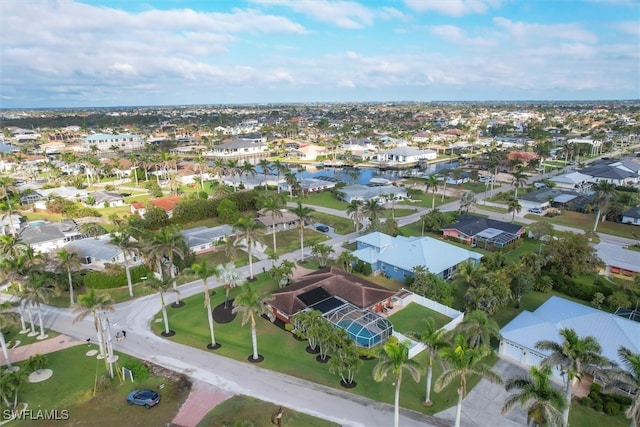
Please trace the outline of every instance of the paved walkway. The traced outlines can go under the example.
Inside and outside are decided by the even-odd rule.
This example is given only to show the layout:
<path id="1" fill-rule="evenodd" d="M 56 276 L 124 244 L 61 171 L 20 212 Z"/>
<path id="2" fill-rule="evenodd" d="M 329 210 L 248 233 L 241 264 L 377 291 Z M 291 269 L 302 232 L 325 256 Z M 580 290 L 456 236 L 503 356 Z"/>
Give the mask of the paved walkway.
<path id="1" fill-rule="evenodd" d="M 54 337 L 32 343 L 32 344 L 18 346 L 9 350 L 9 358 L 12 363 L 23 361 L 36 354 L 45 354 L 61 350 L 85 343 L 85 342 L 62 334 Z M 4 355 L 0 351 L 0 365 L 6 364 L 6 360 L 4 360 Z M 15 341 L 20 339 L 20 335 L 14 337 Z"/>
<path id="2" fill-rule="evenodd" d="M 172 421 L 172 424 L 183 427 L 196 427 L 201 420 L 214 408 L 220 403 L 230 398 L 233 394 L 201 381 L 195 381 L 185 402 L 181 407 Z"/>

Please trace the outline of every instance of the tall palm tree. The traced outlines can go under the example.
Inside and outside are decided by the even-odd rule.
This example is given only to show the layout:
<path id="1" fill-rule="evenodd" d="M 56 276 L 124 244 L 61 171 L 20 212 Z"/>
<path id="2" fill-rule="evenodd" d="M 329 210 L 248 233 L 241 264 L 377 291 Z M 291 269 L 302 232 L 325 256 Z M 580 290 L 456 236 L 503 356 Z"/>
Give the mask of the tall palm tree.
<path id="1" fill-rule="evenodd" d="M 289 188 L 289 196 L 291 200 L 293 197 L 294 189 L 299 192 L 300 186 L 299 182 L 294 172 L 290 171 L 289 171 L 285 173 L 284 177 L 287 184 Z"/>
<path id="2" fill-rule="evenodd" d="M 468 213 L 470 208 L 474 206 L 477 202 L 475 195 L 472 191 L 467 191 L 461 196 L 460 205 L 460 209 Z"/>
<path id="3" fill-rule="evenodd" d="M 462 322 L 458 324 L 455 330 L 466 337 L 469 344 L 472 348 L 477 348 L 481 346 L 490 347 L 490 342 L 491 338 L 501 339 L 500 328 L 496 321 L 488 317 L 484 311 L 479 310 L 475 310 L 466 314 Z"/>
<path id="4" fill-rule="evenodd" d="M 524 187 L 527 183 L 527 178 L 525 174 L 521 170 L 517 170 L 512 173 L 512 184 L 514 187 L 515 192 L 514 197 L 517 201 L 518 195 L 518 190 L 520 187 Z"/>
<path id="5" fill-rule="evenodd" d="M 425 179 L 425 192 L 427 192 L 427 194 L 430 189 L 431 190 L 433 194 L 432 199 L 432 210 L 435 209 L 435 196 L 438 186 L 439 182 L 436 175 L 428 175 Z"/>
<path id="6" fill-rule="evenodd" d="M 288 170 L 287 166 L 278 160 L 274 160 L 271 165 L 277 176 L 277 184 L 276 184 L 278 194 L 280 191 L 280 177 L 282 173 L 286 173 Z"/>
<path id="7" fill-rule="evenodd" d="M 244 175 L 248 177 L 251 175 L 251 176 L 255 176 L 256 174 L 256 170 L 255 166 L 251 163 L 245 160 L 241 166 L 239 168 L 239 174 L 242 184 L 242 176 Z"/>
<path id="8" fill-rule="evenodd" d="M 29 280 L 26 281 L 20 297 L 27 305 L 34 307 L 38 315 L 40 331 L 39 337 L 45 337 L 41 304 L 46 304 L 53 293 L 49 276 L 43 273 L 34 271 L 29 276 Z"/>
<path id="9" fill-rule="evenodd" d="M 7 258 L 12 258 L 17 257 L 23 254 L 27 248 L 27 244 L 22 241 L 19 235 L 11 234 L 5 234 L 0 236 L 0 257 Z"/>
<path id="10" fill-rule="evenodd" d="M 451 169 L 447 168 L 443 168 L 439 173 L 440 177 L 442 177 L 443 181 L 443 192 L 441 200 L 441 203 L 444 203 L 444 201 L 446 193 L 446 188 L 448 179 L 452 174 L 452 173 Z"/>
<path id="11" fill-rule="evenodd" d="M 432 406 L 431 398 L 431 394 L 433 370 L 433 363 L 438 354 L 439 351 L 449 345 L 449 343 L 446 339 L 446 331 L 443 329 L 438 329 L 435 325 L 434 318 L 430 317 L 426 319 L 424 329 L 420 331 L 413 331 L 408 334 L 410 337 L 417 340 L 424 345 L 427 351 L 427 367 L 426 390 L 426 395 L 424 405 L 428 406 Z"/>
<path id="12" fill-rule="evenodd" d="M 86 294 L 79 295 L 77 302 L 73 308 L 73 312 L 76 316 L 73 321 L 75 323 L 82 320 L 91 314 L 94 320 L 94 326 L 98 335 L 99 346 L 101 354 L 105 361 L 105 366 L 109 371 L 109 356 L 107 353 L 107 348 L 105 336 L 105 328 L 107 321 L 106 312 L 115 310 L 114 306 L 115 302 L 108 293 L 102 293 L 98 294 L 95 289 L 91 288 Z"/>
<path id="13" fill-rule="evenodd" d="M 165 329 L 165 331 L 161 333 L 163 336 L 167 337 L 175 335 L 175 332 L 169 329 L 169 325 L 166 307 L 165 298 L 165 294 L 168 292 L 172 292 L 176 293 L 176 298 L 179 291 L 171 286 L 171 279 L 160 279 L 154 276 L 152 276 L 145 280 L 145 287 L 152 290 L 159 292 L 161 304 L 161 308 L 162 312 Z"/>
<path id="14" fill-rule="evenodd" d="M 11 305 L 7 302 L 0 304 L 0 345 L 8 368 L 12 367 L 8 352 L 8 349 L 4 333 L 5 330 L 19 322 L 19 315 L 11 310 L 12 309 Z"/>
<path id="15" fill-rule="evenodd" d="M 247 283 L 243 287 L 241 292 L 235 299 L 233 303 L 233 313 L 242 313 L 241 323 L 243 326 L 250 321 L 253 351 L 248 361 L 256 363 L 262 360 L 262 357 L 258 354 L 256 324 L 256 317 L 267 315 L 272 322 L 275 316 L 266 303 L 274 298 L 266 294 L 260 294 Z"/>
<path id="16" fill-rule="evenodd" d="M 436 381 L 435 386 L 435 391 L 439 392 L 450 384 L 454 379 L 459 378 L 459 382 L 457 391 L 458 395 L 458 399 L 455 422 L 455 427 L 460 427 L 462 407 L 462 403 L 467 391 L 467 375 L 478 375 L 492 382 L 502 383 L 500 376 L 488 366 L 480 362 L 489 354 L 489 350 L 485 347 L 472 348 L 468 345 L 467 341 L 463 335 L 456 334 L 454 338 L 453 345 L 446 347 L 439 352 L 439 357 L 444 362 L 445 367 L 442 373 Z"/>
<path id="17" fill-rule="evenodd" d="M 300 250 L 300 263 L 304 262 L 304 228 L 306 222 L 313 222 L 311 214 L 315 211 L 308 207 L 304 206 L 300 200 L 297 201 L 297 206 L 290 211 L 297 216 L 299 222 L 299 226 L 300 242 L 301 243 Z"/>
<path id="18" fill-rule="evenodd" d="M 382 205 L 378 204 L 376 200 L 370 199 L 363 204 L 362 209 L 362 214 L 366 217 L 368 217 L 372 224 L 378 224 L 380 220 L 384 213 L 385 209 Z"/>
<path id="19" fill-rule="evenodd" d="M 403 371 L 406 370 L 417 383 L 422 373 L 422 368 L 418 362 L 409 358 L 409 347 L 407 343 L 401 342 L 395 337 L 390 337 L 383 346 L 379 354 L 379 360 L 373 370 L 373 376 L 375 381 L 380 382 L 385 379 L 387 375 L 391 374 L 395 379 L 394 416 L 394 427 L 399 427 L 399 406 L 400 390 Z"/>
<path id="20" fill-rule="evenodd" d="M 211 341 L 206 347 L 210 349 L 215 349 L 220 348 L 221 345 L 215 341 L 214 327 L 210 295 L 208 284 L 208 278 L 211 276 L 216 274 L 216 268 L 210 268 L 207 264 L 206 259 L 203 259 L 198 263 L 191 265 L 191 271 L 195 273 L 198 278 L 203 281 L 204 293 L 204 305 L 207 311 L 207 315 L 210 332 Z"/>
<path id="21" fill-rule="evenodd" d="M 272 221 L 272 227 L 273 249 L 274 254 L 277 253 L 276 230 L 275 218 L 282 218 L 283 216 L 282 210 L 285 205 L 285 201 L 283 195 L 276 193 L 265 193 L 261 200 L 262 209 L 263 209 L 265 213 L 270 214 Z"/>
<path id="22" fill-rule="evenodd" d="M 55 253 L 56 265 L 57 269 L 63 271 L 67 274 L 68 283 L 70 299 L 70 305 L 73 305 L 75 303 L 74 299 L 73 282 L 72 277 L 72 273 L 80 268 L 81 264 L 80 258 L 78 253 L 73 251 L 68 251 L 62 247 L 59 251 Z"/>
<path id="23" fill-rule="evenodd" d="M 363 210 L 363 204 L 362 200 L 356 200 L 352 200 L 346 208 L 346 213 L 353 219 L 355 227 L 356 232 L 359 232 L 360 223 L 362 219 Z"/>
<path id="24" fill-rule="evenodd" d="M 162 267 L 162 260 L 165 256 L 168 260 L 168 268 L 174 290 L 177 291 L 177 284 L 175 278 L 174 255 L 184 258 L 185 254 L 184 248 L 185 244 L 182 236 L 176 227 L 171 226 L 162 229 L 152 235 L 149 243 L 148 250 L 149 255 L 156 259 L 156 263 L 162 278 L 164 278 L 164 270 Z M 178 296 L 173 307 L 178 307 L 182 305 Z"/>
<path id="25" fill-rule="evenodd" d="M 515 218 L 515 214 L 520 212 L 522 208 L 517 199 L 513 199 L 508 202 L 508 212 L 513 214 L 512 215 L 512 222 L 514 222 Z"/>
<path id="26" fill-rule="evenodd" d="M 258 164 L 260 167 L 264 176 L 264 186 L 266 190 L 267 188 L 267 177 L 268 175 L 271 171 L 271 166 L 269 160 L 265 158 L 264 158 L 260 160 Z"/>
<path id="27" fill-rule="evenodd" d="M 610 203 L 616 198 L 617 194 L 616 188 L 614 184 L 606 181 L 600 181 L 597 185 L 595 189 L 596 192 L 594 196 L 594 200 L 598 208 L 593 230 L 595 232 L 597 229 L 598 224 L 603 211 L 606 211 Z M 603 223 L 606 218 L 606 213 L 603 217 Z"/>
<path id="28" fill-rule="evenodd" d="M 225 235 L 224 237 L 222 246 L 226 256 L 231 262 L 235 262 L 238 256 L 238 251 L 240 250 L 239 246 L 239 242 L 235 239 L 234 239 L 229 235 Z"/>
<path id="29" fill-rule="evenodd" d="M 552 368 L 549 366 L 538 367 L 534 366 L 530 368 L 528 376 L 511 377 L 505 384 L 506 391 L 518 390 L 518 392 L 509 396 L 506 400 L 502 408 L 502 414 L 508 413 L 517 403 L 527 411 L 527 423 L 537 427 L 545 426 L 552 427 L 560 427 L 562 423 L 562 417 L 561 412 L 564 408 L 566 403 L 562 392 L 556 388 L 551 384 L 550 379 Z"/>
<path id="30" fill-rule="evenodd" d="M 253 281 L 254 279 L 252 257 L 253 259 L 253 247 L 258 243 L 262 243 L 262 238 L 263 232 L 259 223 L 255 221 L 254 217 L 249 214 L 238 219 L 235 225 L 235 227 L 239 232 L 236 240 L 244 240 L 248 251 L 249 261 L 249 280 Z"/>
<path id="31" fill-rule="evenodd" d="M 130 297 L 134 297 L 133 287 L 130 269 L 130 261 L 132 257 L 138 254 L 140 250 L 140 246 L 138 242 L 134 240 L 129 230 L 125 228 L 121 228 L 119 232 L 110 233 L 110 243 L 118 247 L 123 253 L 125 270 Z"/>
<path id="32" fill-rule="evenodd" d="M 631 426 L 636 427 L 640 426 L 640 353 L 634 353 L 629 349 L 625 347 L 620 347 L 618 350 L 618 354 L 626 371 L 627 377 L 626 382 L 636 387 L 636 392 L 631 404 L 625 413 L 627 418 L 631 419 Z"/>
<path id="33" fill-rule="evenodd" d="M 572 388 L 574 380 L 581 381 L 586 369 L 593 366 L 606 365 L 606 360 L 601 354 L 601 347 L 596 338 L 589 336 L 582 338 L 571 328 L 564 328 L 559 331 L 563 343 L 558 343 L 554 341 L 546 340 L 537 342 L 535 346 L 538 349 L 551 352 L 543 362 L 544 365 L 555 366 L 559 367 L 565 376 L 565 407 L 563 411 L 562 421 L 564 427 L 568 426 L 572 394 Z"/>
<path id="34" fill-rule="evenodd" d="M 225 264 L 221 264 L 216 267 L 215 275 L 221 280 L 224 286 L 225 290 L 225 300 L 224 307 L 227 308 L 228 307 L 229 295 L 231 289 L 241 285 L 243 281 L 242 277 L 240 273 L 233 262 L 229 262 Z"/>
<path id="35" fill-rule="evenodd" d="M 13 210 L 11 206 L 11 199 L 10 195 L 15 195 L 17 192 L 16 180 L 10 176 L 4 175 L 0 177 L 0 188 L 7 204 L 7 209 L 9 213 L 9 221 L 10 229 L 9 234 L 15 234 L 15 231 L 11 214 Z"/>
<path id="36" fill-rule="evenodd" d="M 233 180 L 235 176 L 239 173 L 240 169 L 240 164 L 239 166 L 238 160 L 229 159 L 225 164 L 225 174 L 227 175 Z M 237 185 L 233 185 L 234 191 L 237 191 Z"/>

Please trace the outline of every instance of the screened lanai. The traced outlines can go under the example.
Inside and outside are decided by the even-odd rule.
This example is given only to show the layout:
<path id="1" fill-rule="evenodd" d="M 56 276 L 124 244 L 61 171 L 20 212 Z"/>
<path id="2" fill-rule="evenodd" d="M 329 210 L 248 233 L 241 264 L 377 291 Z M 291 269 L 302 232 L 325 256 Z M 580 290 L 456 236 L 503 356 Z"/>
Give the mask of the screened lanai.
<path id="1" fill-rule="evenodd" d="M 346 303 L 332 311 L 325 313 L 324 317 L 334 325 L 345 330 L 359 347 L 371 348 L 383 342 L 392 334 L 393 330 L 391 322 L 387 319 L 371 311 L 361 309 L 349 303 Z"/>

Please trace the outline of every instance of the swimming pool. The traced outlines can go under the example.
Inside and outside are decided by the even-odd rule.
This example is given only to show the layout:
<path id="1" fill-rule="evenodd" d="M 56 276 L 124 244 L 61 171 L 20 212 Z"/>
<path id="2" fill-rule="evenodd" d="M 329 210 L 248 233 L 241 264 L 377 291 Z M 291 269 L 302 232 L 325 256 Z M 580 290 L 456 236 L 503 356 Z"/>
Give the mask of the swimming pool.
<path id="1" fill-rule="evenodd" d="M 379 343 L 382 339 L 383 334 L 378 333 L 370 330 L 367 327 L 356 322 L 346 321 L 342 321 L 337 324 L 337 326 L 345 330 L 356 343 L 361 346 L 366 347 L 371 347 Z"/>

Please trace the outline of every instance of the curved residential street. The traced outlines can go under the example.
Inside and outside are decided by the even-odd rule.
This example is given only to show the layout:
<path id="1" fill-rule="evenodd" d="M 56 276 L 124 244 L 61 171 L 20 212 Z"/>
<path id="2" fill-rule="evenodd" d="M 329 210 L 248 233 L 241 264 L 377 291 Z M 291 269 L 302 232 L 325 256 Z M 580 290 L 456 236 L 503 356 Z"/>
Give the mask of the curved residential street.
<path id="1" fill-rule="evenodd" d="M 153 362 L 230 393 L 248 395 L 347 426 L 375 427 L 392 425 L 393 419 L 393 406 L 287 375 L 263 369 L 255 365 L 226 358 L 209 351 L 184 346 L 155 335 L 150 329 L 150 321 L 160 309 L 159 295 L 151 295 L 142 298 L 117 304 L 114 312 L 109 314 L 113 337 L 118 330 L 127 330 L 126 340 L 114 342 L 114 349 Z M 500 416 L 499 407 L 503 403 L 504 388 L 483 380 L 466 398 L 463 414 L 463 425 L 500 425 L 509 426 L 526 424 L 526 417 L 522 411 L 516 410 L 506 417 Z M 95 332 L 92 320 L 88 318 L 81 322 L 73 323 L 73 315 L 69 309 L 44 307 L 46 327 L 60 332 L 78 340 L 95 339 Z M 456 413 L 454 407 L 440 414 L 438 418 L 402 409 L 400 424 L 405 427 L 418 426 L 450 426 Z M 326 243 L 334 247 L 336 254 L 342 249 L 342 243 L 357 238 L 357 233 L 331 237 Z M 202 292 L 200 280 L 179 286 L 182 298 Z M 401 226 L 419 221 L 419 217 L 431 209 L 422 209 L 408 216 L 396 219 Z M 505 215 L 482 210 L 483 194 L 478 194 L 477 211 L 497 219 L 505 220 Z M 519 368 L 501 360 L 495 367 L 509 376 Z M 600 234 L 603 241 L 625 245 L 636 241 Z M 315 210 L 347 218 L 346 212 L 310 205 Z M 271 260 L 263 259 L 252 264 L 254 272 L 262 271 L 263 267 L 270 268 Z M 441 210 L 453 210 L 459 208 L 459 202 L 455 201 L 438 207 Z M 281 257 L 295 261 L 299 259 L 300 249 Z M 245 276 L 249 276 L 248 265 L 240 269 Z M 506 191 L 511 186 L 505 185 L 493 191 Z M 534 221 L 518 217 L 519 221 L 529 223 Z M 221 285 L 212 277 L 212 287 Z M 583 231 L 562 227 L 555 227 L 579 232 Z M 306 257 L 309 253 L 309 248 L 305 248 Z M 540 178 L 532 177 L 529 182 Z"/>

